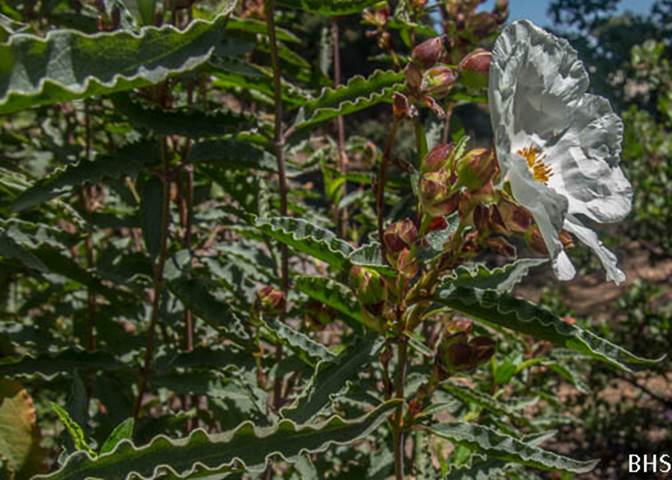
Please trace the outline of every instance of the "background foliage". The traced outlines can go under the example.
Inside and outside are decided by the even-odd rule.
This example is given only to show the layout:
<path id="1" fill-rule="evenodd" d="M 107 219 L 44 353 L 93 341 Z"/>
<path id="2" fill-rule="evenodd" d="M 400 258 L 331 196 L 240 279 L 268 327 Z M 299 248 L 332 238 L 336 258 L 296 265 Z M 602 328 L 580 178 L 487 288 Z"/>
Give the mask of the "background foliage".
<path id="1" fill-rule="evenodd" d="M 670 66 L 670 1 L 658 0 L 649 16 L 615 15 L 614 2 L 553 1 L 550 10 L 556 31 L 570 40 L 590 69 L 592 89 L 610 99 L 626 123 L 623 165 L 636 193 L 632 217 L 608 233 L 629 277 L 622 289 L 598 284 L 595 261 L 579 246 L 571 253 L 582 265 L 582 278 L 562 287 L 552 282 L 542 258 L 512 260 L 486 251 L 476 265 L 446 268 L 424 317 L 406 328 L 381 314 L 380 304 L 400 306 L 410 266 L 388 261 L 379 242 L 379 211 L 385 211 L 386 225 L 418 213 L 418 166 L 431 146 L 451 140 L 474 148 L 491 144 L 483 75 L 460 71 L 459 62 L 477 47 L 489 48 L 508 15 L 506 0 L 487 10 L 476 2 L 329 0 L 162 1 L 9 0 L 0 3 L 0 339 L 0 478 L 227 478 L 384 478 L 406 474 L 418 478 L 619 478 L 628 453 L 670 452 L 672 399 L 669 387 L 669 361 L 645 362 L 669 352 L 672 338 L 670 301 L 672 200 L 672 70 Z M 418 117 L 402 121 L 390 105 L 396 93 L 411 95 L 406 69 L 416 45 L 439 34 L 446 34 L 445 64 L 460 75 L 446 96 L 417 99 Z M 448 215 L 441 227 L 418 242 L 421 275 L 444 255 L 464 230 Z M 456 343 L 471 350 L 466 359 L 454 353 Z M 382 195 L 379 167 L 389 162 Z"/>

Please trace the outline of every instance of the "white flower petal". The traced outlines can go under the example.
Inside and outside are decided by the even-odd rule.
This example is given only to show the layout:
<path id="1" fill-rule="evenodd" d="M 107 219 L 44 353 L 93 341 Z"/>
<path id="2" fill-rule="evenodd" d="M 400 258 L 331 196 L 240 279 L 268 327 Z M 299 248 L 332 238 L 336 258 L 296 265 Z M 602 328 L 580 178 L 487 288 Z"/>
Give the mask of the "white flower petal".
<path id="1" fill-rule="evenodd" d="M 541 183 L 534 180 L 527 167 L 525 160 L 521 158 L 515 158 L 511 163 L 511 168 L 509 175 L 511 190 L 514 198 L 529 210 L 540 230 L 550 257 L 555 264 L 560 254 L 564 253 L 562 244 L 559 239 L 559 232 L 562 227 L 567 210 L 567 200 Z M 562 268 L 563 276 L 569 275 L 569 269 Z M 569 278 L 574 277 L 572 272 Z"/>
<path id="2" fill-rule="evenodd" d="M 563 249 L 558 256 L 553 262 L 553 266 L 554 272 L 559 280 L 563 281 L 567 281 L 573 279 L 576 273 L 576 271 L 568 256 Z"/>
<path id="3" fill-rule="evenodd" d="M 581 101 L 580 108 L 575 109 L 572 116 L 572 128 L 561 137 L 556 144 L 547 149 L 548 161 L 554 172 L 548 185 L 568 197 L 570 214 L 582 214 L 595 221 L 605 223 L 620 221 L 631 211 L 632 188 L 619 166 L 623 128 L 621 120 L 613 111 L 608 101 L 602 97 L 586 94 Z"/>
<path id="4" fill-rule="evenodd" d="M 599 239 L 596 233 L 582 224 L 576 217 L 568 216 L 564 226 L 566 230 L 574 234 L 579 240 L 590 248 L 598 257 L 606 271 L 607 279 L 612 281 L 618 285 L 625 281 L 625 275 L 617 266 L 618 258 L 610 251 L 609 251 Z"/>

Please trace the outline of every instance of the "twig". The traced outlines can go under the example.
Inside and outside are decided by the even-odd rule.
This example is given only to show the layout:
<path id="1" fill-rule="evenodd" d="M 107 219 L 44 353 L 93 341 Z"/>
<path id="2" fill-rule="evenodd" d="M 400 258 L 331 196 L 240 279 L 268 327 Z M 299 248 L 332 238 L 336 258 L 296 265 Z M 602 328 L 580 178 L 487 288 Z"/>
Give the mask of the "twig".
<path id="1" fill-rule="evenodd" d="M 399 125 L 399 120 L 395 119 L 389 132 L 384 149 L 381 162 L 376 191 L 376 203 L 378 230 L 378 235 L 381 246 L 382 257 L 385 262 L 385 245 L 383 241 L 384 225 L 384 192 L 386 171 L 389 163 L 391 152 Z"/>
<path id="2" fill-rule="evenodd" d="M 394 423 L 394 438 L 395 476 L 396 480 L 404 480 L 404 436 L 403 413 L 404 388 L 408 356 L 407 341 L 402 332 L 398 349 L 398 363 L 397 368 L 395 398 L 402 400 L 395 412 Z"/>
<path id="3" fill-rule="evenodd" d="M 153 292 L 150 321 L 146 342 L 144 360 L 138 384 L 138 393 L 133 412 L 133 418 L 137 421 L 141 408 L 144 395 L 150 375 L 153 357 L 155 331 L 160 309 L 162 292 L 164 287 L 164 268 L 168 252 L 168 241 L 170 222 L 170 193 L 169 158 L 166 151 L 167 147 L 166 139 L 164 137 L 160 143 L 164 185 L 162 202 L 161 223 L 160 254 L 154 269 Z"/>
<path id="4" fill-rule="evenodd" d="M 274 15 L 275 0 L 266 0 L 264 4 L 267 27 L 269 37 L 272 68 L 273 72 L 275 115 L 274 142 L 277 164 L 279 180 L 280 206 L 280 214 L 286 217 L 288 212 L 287 203 L 287 189 L 284 152 L 285 138 L 283 131 L 283 113 L 281 76 Z M 286 245 L 280 245 L 281 261 L 281 285 L 283 291 L 287 297 L 289 286 L 289 276 L 288 251 Z M 273 401 L 274 407 L 277 411 L 282 403 L 282 377 L 278 375 L 275 380 Z M 276 362 L 280 362 L 284 353 L 280 344 L 276 350 Z"/>
<path id="5" fill-rule="evenodd" d="M 335 121 L 337 129 L 337 140 L 338 170 L 341 175 L 346 176 L 349 163 L 345 146 L 345 135 L 344 118 L 340 114 Z M 341 83 L 342 78 L 340 52 L 340 38 L 338 20 L 336 16 L 332 20 L 333 61 L 334 65 L 334 86 L 338 87 Z M 341 211 L 336 204 L 334 207 L 337 226 L 341 237 L 345 237 L 347 233 L 348 213 L 346 206 Z M 341 191 L 343 195 L 347 194 L 347 182 L 344 182 Z"/>

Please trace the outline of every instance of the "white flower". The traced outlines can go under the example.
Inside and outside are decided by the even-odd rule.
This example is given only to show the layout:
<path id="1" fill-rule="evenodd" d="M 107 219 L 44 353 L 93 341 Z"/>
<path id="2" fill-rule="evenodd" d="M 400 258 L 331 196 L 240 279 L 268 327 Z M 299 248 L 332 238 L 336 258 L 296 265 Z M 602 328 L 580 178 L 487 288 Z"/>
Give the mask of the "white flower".
<path id="1" fill-rule="evenodd" d="M 531 212 L 539 228 L 559 279 L 566 280 L 573 278 L 576 272 L 559 239 L 560 229 L 568 230 L 597 254 L 606 271 L 608 279 L 620 284 L 626 277 L 618 268 L 616 256 L 606 249 L 595 233 L 586 225 L 586 221 L 609 223 L 622 220 L 630 211 L 632 192 L 630 184 L 619 167 L 623 125 L 605 98 L 586 93 L 589 85 L 588 75 L 576 52 L 567 41 L 542 30 L 528 21 L 518 21 L 508 26 L 497 39 L 494 49 L 489 81 L 489 102 L 502 183 L 509 181 L 514 198 Z"/>

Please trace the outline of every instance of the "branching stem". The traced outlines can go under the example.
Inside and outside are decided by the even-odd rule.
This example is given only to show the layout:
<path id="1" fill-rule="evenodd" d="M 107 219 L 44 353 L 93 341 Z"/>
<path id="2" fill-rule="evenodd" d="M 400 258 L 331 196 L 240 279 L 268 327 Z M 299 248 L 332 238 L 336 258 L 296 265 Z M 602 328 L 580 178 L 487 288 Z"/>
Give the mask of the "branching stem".
<path id="1" fill-rule="evenodd" d="M 376 190 L 376 203 L 378 235 L 381 246 L 382 259 L 385 259 L 385 245 L 383 241 L 384 225 L 384 193 L 386 174 L 390 159 L 392 149 L 399 125 L 399 120 L 395 119 L 389 132 L 384 149 L 382 157 Z"/>

